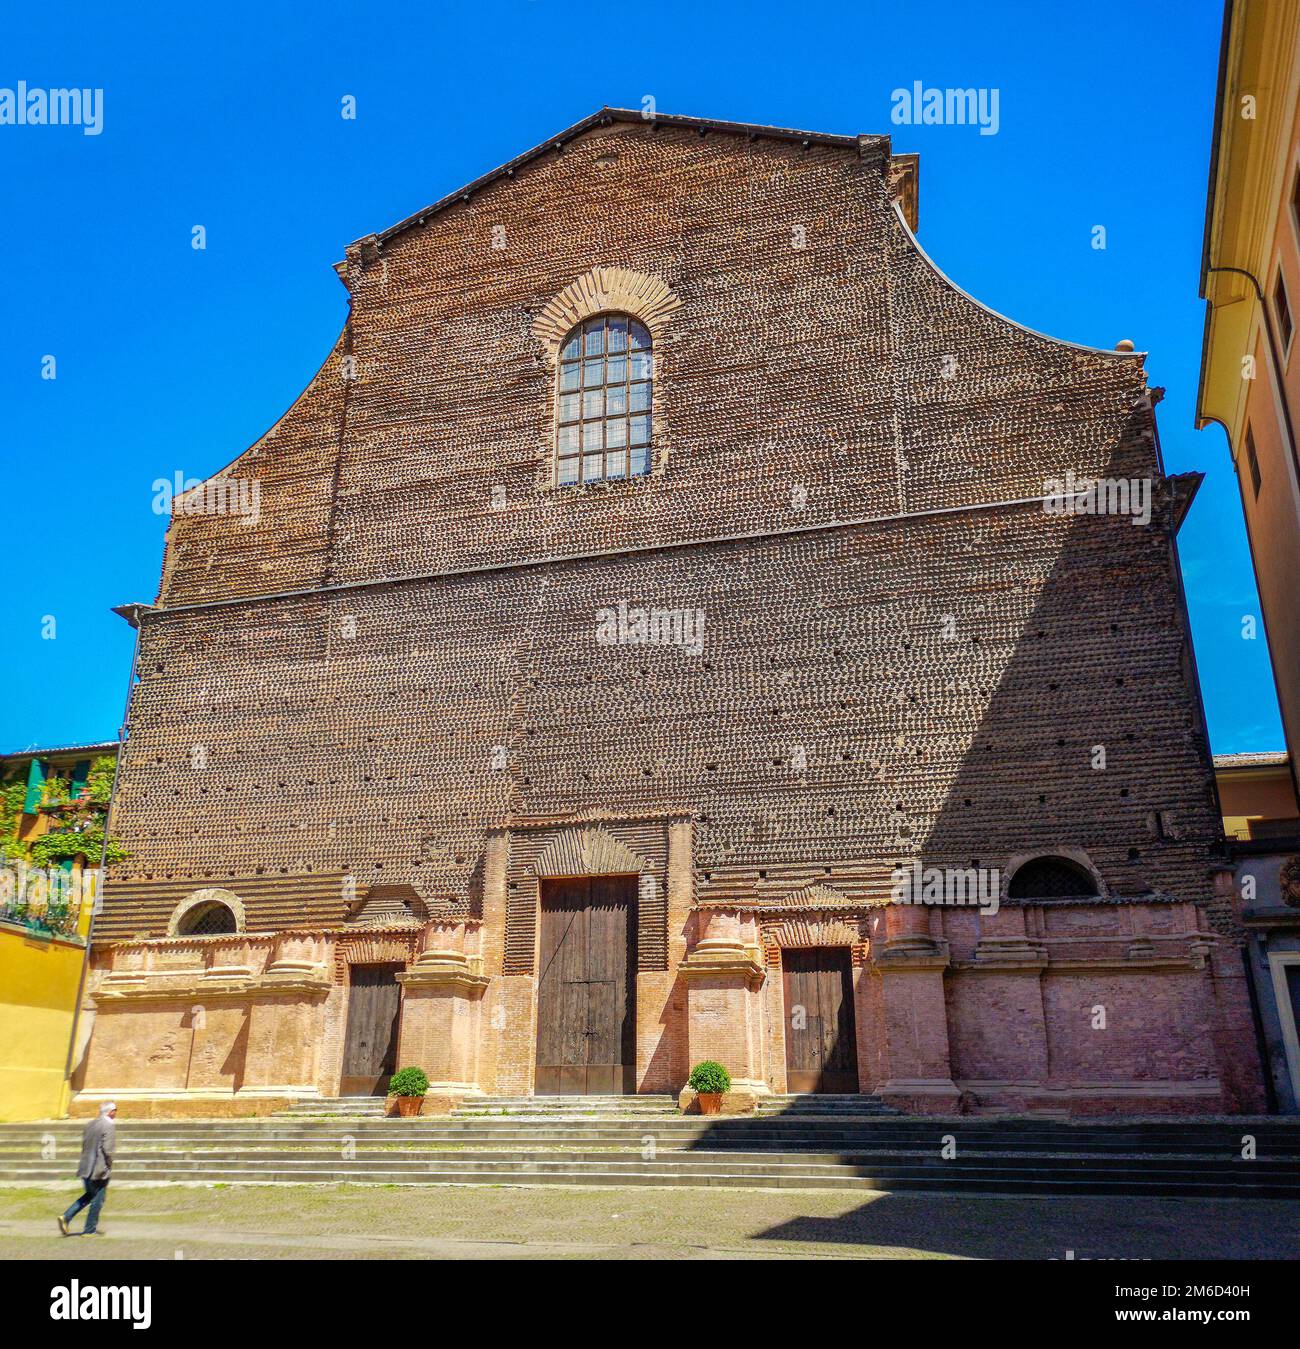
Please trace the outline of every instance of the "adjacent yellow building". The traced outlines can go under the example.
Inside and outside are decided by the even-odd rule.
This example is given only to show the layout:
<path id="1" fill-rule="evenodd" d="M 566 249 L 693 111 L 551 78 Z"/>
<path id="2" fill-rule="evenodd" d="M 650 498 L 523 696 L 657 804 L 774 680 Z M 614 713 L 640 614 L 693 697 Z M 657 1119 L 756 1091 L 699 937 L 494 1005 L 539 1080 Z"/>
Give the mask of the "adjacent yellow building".
<path id="1" fill-rule="evenodd" d="M 54 1118 L 67 1114 L 71 1043 L 92 917 L 99 888 L 104 819 L 116 742 L 21 752 L 0 757 L 0 1121 Z"/>
<path id="2" fill-rule="evenodd" d="M 82 902 L 74 929 L 66 934 L 43 933 L 0 916 L 0 1121 L 54 1118 L 66 1115 L 69 1096 L 67 1075 L 70 1040 L 84 962 L 92 902 Z"/>
<path id="3" fill-rule="evenodd" d="M 1225 8 L 1202 264 L 1201 295 L 1208 300 L 1197 411 L 1198 428 L 1215 421 L 1225 428 L 1238 478 L 1280 706 L 1293 785 L 1300 774 L 1300 463 L 1296 437 L 1300 418 L 1300 356 L 1295 331 L 1300 318 L 1300 0 L 1230 0 Z"/>
<path id="4" fill-rule="evenodd" d="M 1263 842 L 1300 838 L 1300 808 L 1292 782 L 1286 752 L 1270 752 L 1215 755 L 1213 761 L 1223 817 L 1224 834 L 1229 840 Z"/>
<path id="5" fill-rule="evenodd" d="M 1231 893 L 1249 937 L 1245 949 L 1271 1108 L 1300 1114 L 1300 826 L 1295 805 L 1300 774 L 1300 450 L 1300 355 L 1295 331 L 1300 318 L 1300 0 L 1228 0 L 1224 14 L 1201 273 L 1201 293 L 1207 303 L 1196 426 L 1217 422 L 1225 429 L 1236 471 L 1278 695 L 1287 754 L 1279 763 L 1257 754 L 1215 759 L 1225 823 Z"/>

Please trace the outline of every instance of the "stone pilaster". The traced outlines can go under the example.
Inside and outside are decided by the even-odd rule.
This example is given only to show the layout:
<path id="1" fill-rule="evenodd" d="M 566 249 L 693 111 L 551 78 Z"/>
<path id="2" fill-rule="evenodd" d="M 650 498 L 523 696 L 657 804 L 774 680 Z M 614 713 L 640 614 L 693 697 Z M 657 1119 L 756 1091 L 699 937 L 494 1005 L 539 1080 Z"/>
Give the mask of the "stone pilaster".
<path id="1" fill-rule="evenodd" d="M 286 933 L 279 936 L 264 973 L 250 991 L 248 1006 L 248 1039 L 241 1095 L 313 1094 L 318 1090 L 319 1052 L 324 1030 L 323 1006 L 331 986 L 331 943 L 319 933 Z"/>
<path id="2" fill-rule="evenodd" d="M 883 1100 L 909 1113 L 956 1113 L 959 1094 L 952 1077 L 943 975 L 949 964 L 948 944 L 931 936 L 929 909 L 915 905 L 892 905 L 886 912 L 886 939 L 882 947 L 873 951 L 873 973 L 880 978 L 881 1080 L 875 1088 Z"/>
<path id="3" fill-rule="evenodd" d="M 481 922 L 462 919 L 436 919 L 425 929 L 423 949 L 410 969 L 397 977 L 404 988 L 398 1058 L 400 1067 L 420 1067 L 430 1077 L 430 1095 L 459 1097 L 483 1094 L 477 1079 L 482 998 L 490 980 L 482 973 Z"/>
<path id="4" fill-rule="evenodd" d="M 731 908 L 700 909 L 696 916 L 701 928 L 699 939 L 678 968 L 687 985 L 688 1055 L 690 1066 L 709 1058 L 722 1064 L 732 1077 L 733 1089 L 762 1095 L 769 1091 L 762 1057 L 763 1043 L 761 991 L 765 977 L 753 917 Z"/>

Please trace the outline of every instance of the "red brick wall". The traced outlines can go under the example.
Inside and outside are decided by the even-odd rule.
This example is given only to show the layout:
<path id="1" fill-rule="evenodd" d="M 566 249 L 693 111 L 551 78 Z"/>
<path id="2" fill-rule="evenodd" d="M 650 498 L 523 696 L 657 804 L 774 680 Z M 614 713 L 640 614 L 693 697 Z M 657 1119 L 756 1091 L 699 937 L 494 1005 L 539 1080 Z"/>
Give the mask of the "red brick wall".
<path id="1" fill-rule="evenodd" d="M 1218 828 L 1162 508 L 1147 528 L 1120 517 L 1057 519 L 1034 504 L 962 509 L 1042 495 L 1045 478 L 1084 474 L 1160 478 L 1140 359 L 1070 347 L 1019 329 L 957 292 L 922 258 L 888 200 L 881 141 L 856 150 L 621 123 L 594 131 L 405 232 L 348 249 L 349 324 L 329 360 L 293 409 L 228 471 L 260 482 L 260 521 L 189 515 L 172 523 L 160 602 L 171 607 L 331 585 L 361 588 L 147 617 L 115 819 L 132 879 L 348 873 L 359 885 L 411 882 L 428 902 L 471 908 L 481 892 L 487 831 L 511 819 L 617 812 L 694 816 L 696 897 L 776 898 L 816 878 L 859 898 L 882 892 L 897 861 L 1004 867 L 1012 854 L 1082 848 L 1113 896 L 1172 896 L 1209 903 L 1209 856 Z M 531 324 L 566 284 L 598 264 L 660 277 L 682 301 L 655 347 L 656 466 L 651 478 L 578 490 L 551 488 L 553 374 Z M 672 646 L 600 646 L 594 612 L 619 602 L 705 610 L 705 650 L 696 658 Z M 1031 1070 L 1036 1050 L 990 1043 L 958 993 L 953 1012 L 964 1056 L 982 1071 Z M 527 1067 L 484 1045 L 485 1068 L 502 1090 L 525 1089 Z M 664 1081 L 683 1070 L 682 1032 L 671 1019 L 658 1055 Z M 1015 1018 L 1019 993 L 1009 985 L 989 1016 Z M 681 927 L 670 924 L 671 969 L 684 948 Z M 530 1015 L 527 989 L 511 1004 L 513 1024 Z M 1143 997 L 1137 977 L 1113 991 L 1119 1000 Z M 669 977 L 653 993 L 664 1007 L 678 996 Z M 489 921 L 484 953 L 501 958 Z"/>

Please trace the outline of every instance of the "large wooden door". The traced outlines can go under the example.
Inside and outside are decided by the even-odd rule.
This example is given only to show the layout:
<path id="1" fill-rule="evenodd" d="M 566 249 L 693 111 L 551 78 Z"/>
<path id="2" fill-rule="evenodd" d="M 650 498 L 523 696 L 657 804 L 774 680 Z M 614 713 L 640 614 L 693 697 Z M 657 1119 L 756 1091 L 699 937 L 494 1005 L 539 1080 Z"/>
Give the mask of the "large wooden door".
<path id="1" fill-rule="evenodd" d="M 535 1092 L 540 1095 L 622 1094 L 635 1092 L 635 999 L 636 877 L 592 877 L 542 881 L 536 1073 Z"/>
<path id="2" fill-rule="evenodd" d="M 850 951 L 848 947 L 782 949 L 785 1028 L 788 1090 L 792 1092 L 856 1093 L 859 1089 Z"/>
<path id="3" fill-rule="evenodd" d="M 406 968 L 402 963 L 389 964 L 355 965 L 350 967 L 348 1015 L 340 1090 L 342 1095 L 381 1095 L 386 1092 L 388 1080 L 396 1070 L 396 1062 L 401 989 L 395 976 Z"/>

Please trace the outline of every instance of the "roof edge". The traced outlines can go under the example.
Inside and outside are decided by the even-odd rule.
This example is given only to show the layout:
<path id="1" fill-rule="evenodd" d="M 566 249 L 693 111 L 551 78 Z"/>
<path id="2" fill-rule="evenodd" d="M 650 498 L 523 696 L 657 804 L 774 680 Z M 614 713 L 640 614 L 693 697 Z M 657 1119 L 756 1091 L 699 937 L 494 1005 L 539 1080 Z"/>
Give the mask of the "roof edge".
<path id="1" fill-rule="evenodd" d="M 117 740 L 60 746 L 38 747 L 30 749 L 18 750 L 0 754 L 0 761 L 5 761 L 24 758 L 37 758 L 47 756 L 86 752 L 100 750 L 107 752 L 119 750 L 121 741 Z"/>
<path id="2" fill-rule="evenodd" d="M 1205 221 L 1204 220 L 1199 296 L 1206 299 L 1206 284 L 1208 277 L 1219 172 L 1220 150 L 1223 128 L 1222 123 L 1226 92 L 1232 27 L 1234 15 L 1234 0 L 1225 0 L 1211 137 Z"/>
<path id="3" fill-rule="evenodd" d="M 712 132 L 745 136 L 750 139 L 773 139 L 809 145 L 826 145 L 857 151 L 860 141 L 857 135 L 839 135 L 763 125 L 658 113 L 646 115 L 645 111 L 605 106 L 554 135 L 382 231 L 352 242 L 351 248 L 371 238 L 381 245 L 397 235 L 424 222 L 429 216 L 437 214 L 501 178 L 512 176 L 518 169 L 547 152 L 559 149 L 566 142 L 596 127 L 617 122 L 694 129 L 702 135 Z"/>

